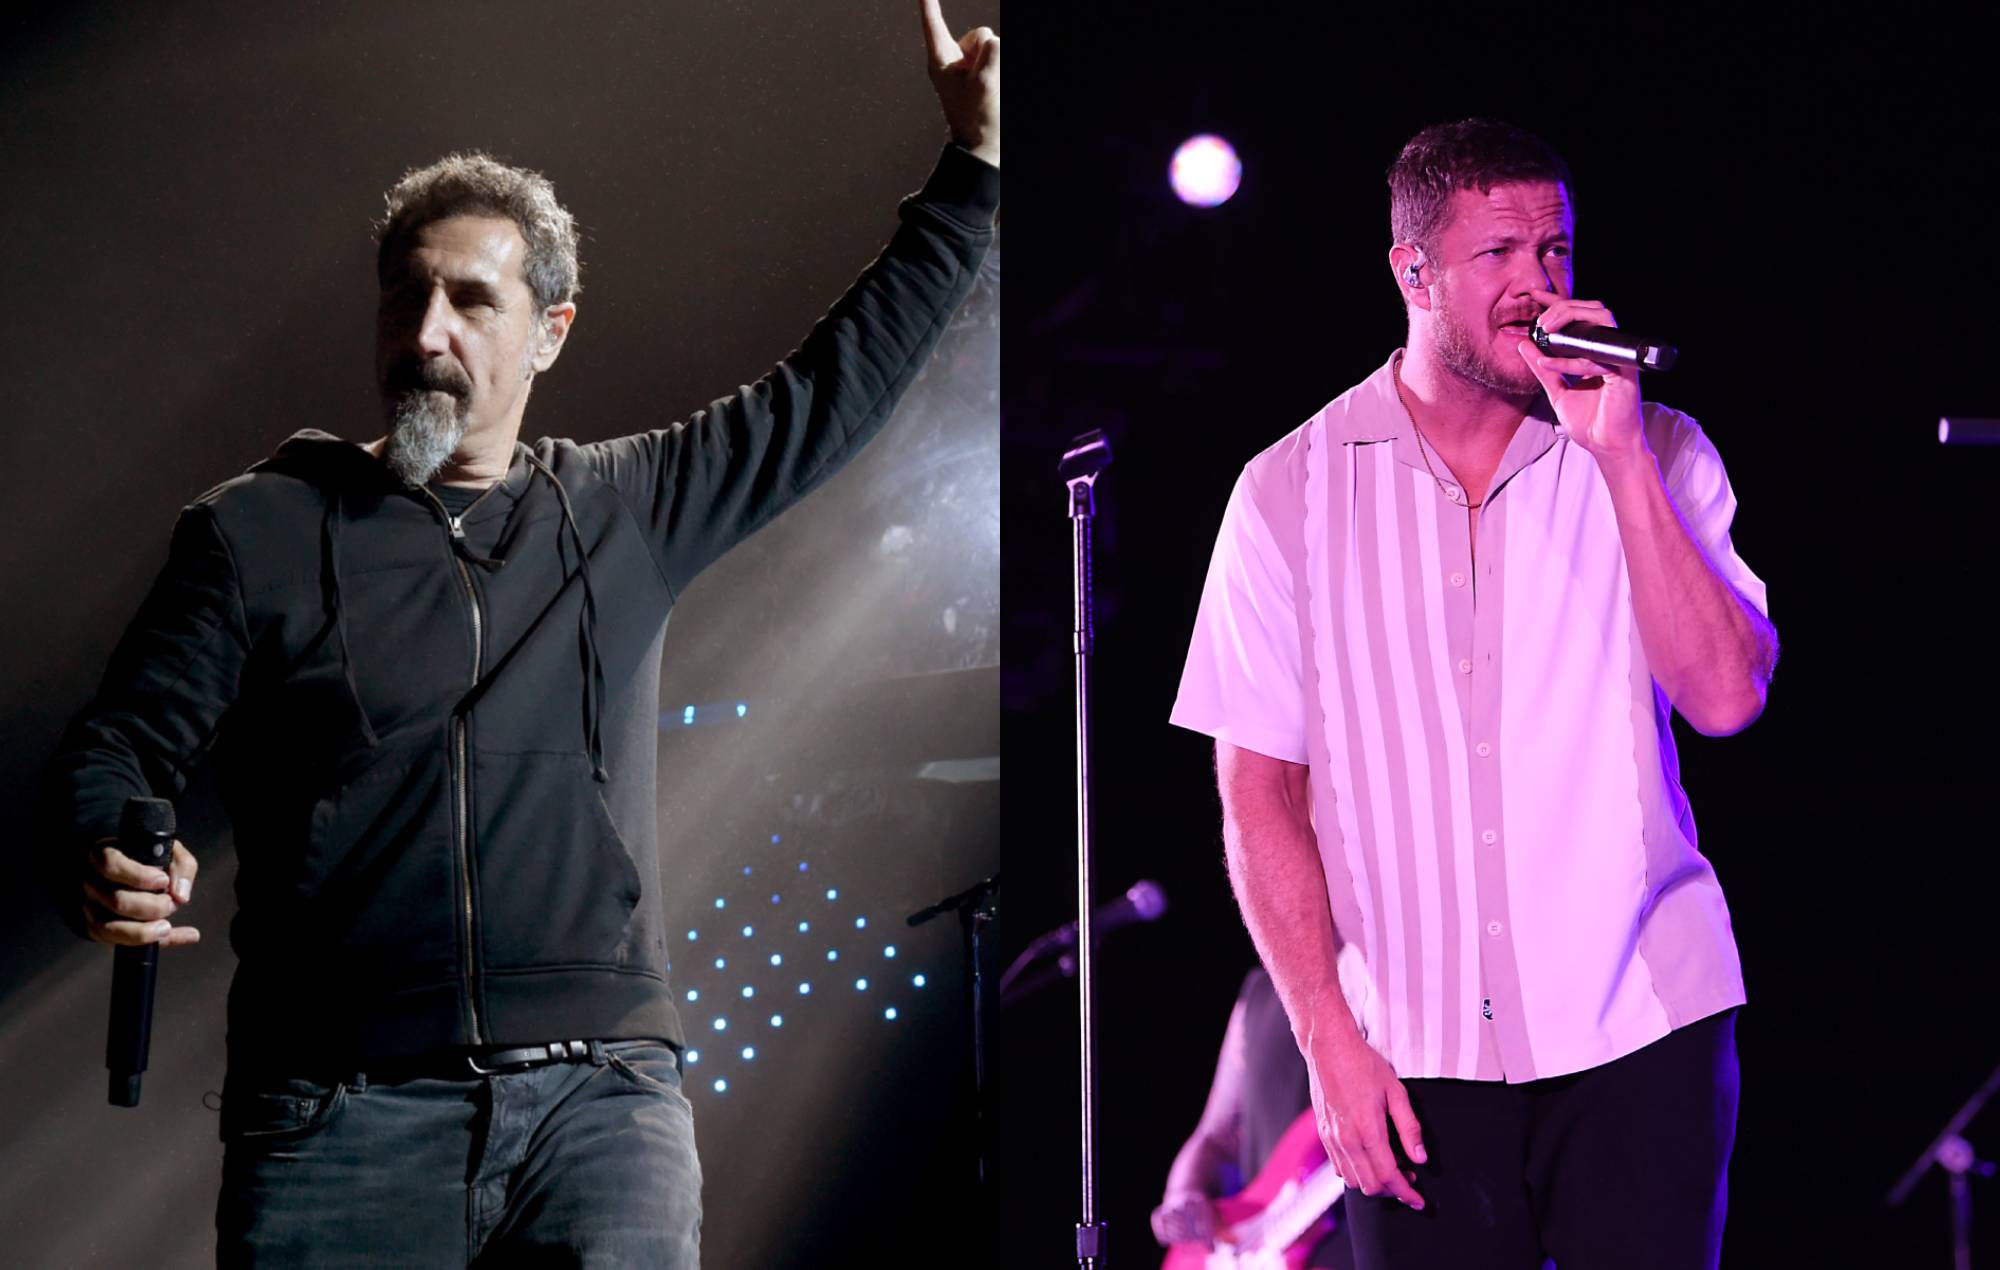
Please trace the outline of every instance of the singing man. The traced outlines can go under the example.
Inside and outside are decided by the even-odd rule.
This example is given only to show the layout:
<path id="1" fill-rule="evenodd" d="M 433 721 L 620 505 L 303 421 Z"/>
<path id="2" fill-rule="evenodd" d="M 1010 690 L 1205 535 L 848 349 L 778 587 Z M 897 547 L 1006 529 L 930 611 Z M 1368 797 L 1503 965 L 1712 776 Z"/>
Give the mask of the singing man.
<path id="1" fill-rule="evenodd" d="M 1407 346 L 1244 466 L 1226 507 L 1172 721 L 1214 737 L 1228 873 L 1306 1061 L 1321 1136 L 1344 1181 L 1356 1263 L 1364 1270 L 1440 1267 L 1714 1267 L 1719 1256 L 1738 1097 L 1734 1015 L 1746 998 L 1728 911 L 1678 778 L 1671 713 L 1709 737 L 1737 733 L 1760 715 L 1778 651 L 1762 584 L 1730 544 L 1736 500 L 1716 448 L 1688 415 L 1642 399 L 1635 368 L 1542 354 L 1527 327 L 1617 326 L 1609 308 L 1574 293 L 1572 176 L 1550 145 L 1514 127 L 1476 118 L 1424 129 L 1390 166 L 1391 274 L 1407 309 Z"/>

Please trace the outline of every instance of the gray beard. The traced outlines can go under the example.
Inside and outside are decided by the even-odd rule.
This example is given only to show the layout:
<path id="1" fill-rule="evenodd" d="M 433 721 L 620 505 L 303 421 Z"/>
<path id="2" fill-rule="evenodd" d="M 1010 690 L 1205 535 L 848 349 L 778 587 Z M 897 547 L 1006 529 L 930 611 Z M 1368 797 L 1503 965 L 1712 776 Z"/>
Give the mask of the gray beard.
<path id="1" fill-rule="evenodd" d="M 393 402 L 389 433 L 383 458 L 394 474 L 410 488 L 420 488 L 429 483 L 454 454 L 467 426 L 462 399 L 446 392 L 417 390 L 401 393 Z"/>

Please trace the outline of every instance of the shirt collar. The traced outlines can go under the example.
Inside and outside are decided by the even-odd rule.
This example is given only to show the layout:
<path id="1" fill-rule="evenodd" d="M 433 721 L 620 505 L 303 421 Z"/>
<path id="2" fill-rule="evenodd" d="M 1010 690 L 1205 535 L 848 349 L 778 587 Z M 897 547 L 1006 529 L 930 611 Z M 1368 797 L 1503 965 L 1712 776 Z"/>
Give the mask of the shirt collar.
<path id="1" fill-rule="evenodd" d="M 1406 465 L 1424 471 L 1424 453 L 1420 450 L 1415 430 L 1396 390 L 1395 367 L 1405 351 L 1400 346 L 1366 379 L 1327 407 L 1322 416 L 1327 441 L 1340 444 L 1391 443 L 1393 456 Z M 1565 436 L 1545 393 L 1537 393 L 1513 437 L 1489 488 L 1496 491 L 1507 479 L 1548 451 Z M 1449 471 L 1436 472 L 1448 484 L 1453 484 Z M 1439 465 L 1433 451 L 1431 463 Z"/>

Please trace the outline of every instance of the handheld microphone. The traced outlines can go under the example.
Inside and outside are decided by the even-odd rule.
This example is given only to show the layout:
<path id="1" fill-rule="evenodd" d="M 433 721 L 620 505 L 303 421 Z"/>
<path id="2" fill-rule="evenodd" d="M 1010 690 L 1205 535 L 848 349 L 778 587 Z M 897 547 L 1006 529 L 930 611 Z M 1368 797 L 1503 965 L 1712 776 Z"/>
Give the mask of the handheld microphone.
<path id="1" fill-rule="evenodd" d="M 109 1101 L 113 1106 L 136 1107 L 140 1100 L 141 1076 L 148 1064 L 158 945 L 119 946 L 115 951 L 106 1058 L 109 1075 Z M 122 809 L 117 846 L 122 853 L 144 866 L 165 868 L 170 860 L 175 827 L 173 804 L 165 799 L 130 797 Z"/>
<path id="2" fill-rule="evenodd" d="M 1558 331 L 1544 331 L 1537 320 L 1529 328 L 1529 335 L 1537 347 L 1549 356 L 1587 358 L 1602 363 L 1637 366 L 1641 370 L 1665 371 L 1675 364 L 1678 354 L 1674 346 L 1635 335 L 1620 328 L 1573 322 Z"/>

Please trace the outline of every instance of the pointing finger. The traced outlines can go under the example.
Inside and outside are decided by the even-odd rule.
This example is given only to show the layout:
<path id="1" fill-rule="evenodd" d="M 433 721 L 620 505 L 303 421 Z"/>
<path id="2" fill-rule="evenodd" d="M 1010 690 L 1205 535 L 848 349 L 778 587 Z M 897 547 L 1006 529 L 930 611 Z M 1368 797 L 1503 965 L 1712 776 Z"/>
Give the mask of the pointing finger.
<path id="1" fill-rule="evenodd" d="M 957 40 L 953 38 L 941 12 L 939 0 L 922 0 L 922 13 L 930 59 L 934 68 L 942 69 L 956 63 L 963 55 Z"/>

